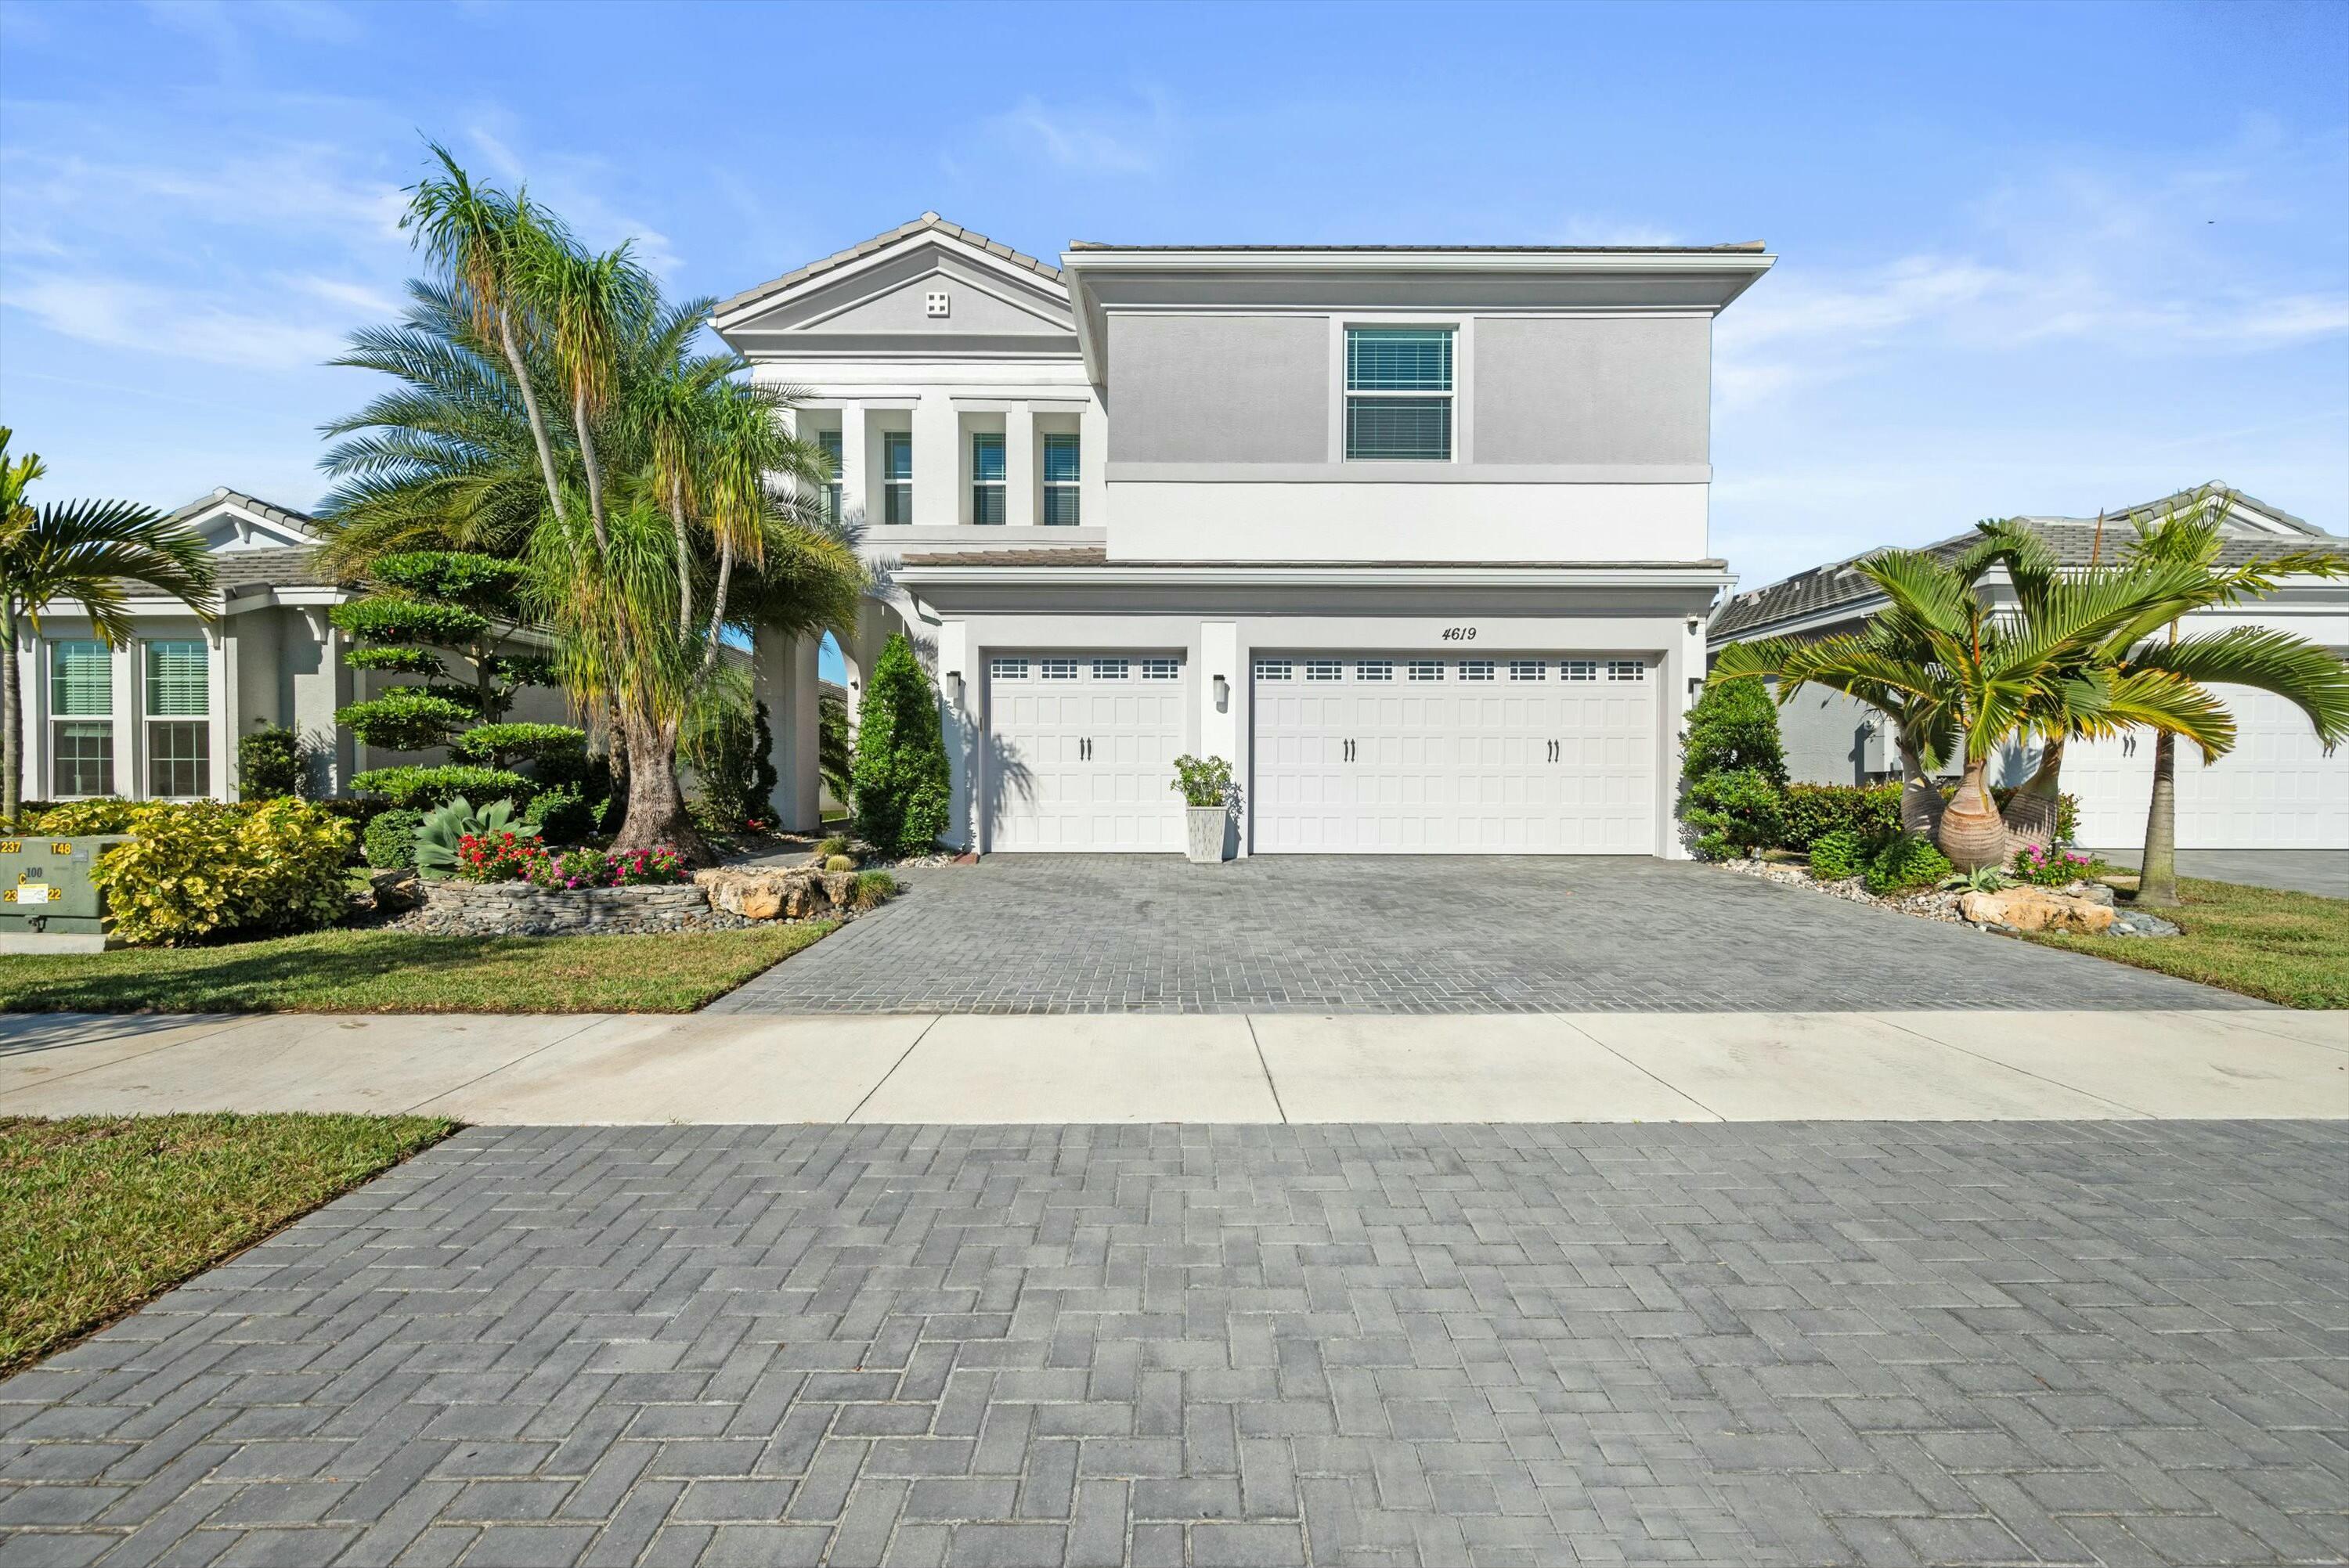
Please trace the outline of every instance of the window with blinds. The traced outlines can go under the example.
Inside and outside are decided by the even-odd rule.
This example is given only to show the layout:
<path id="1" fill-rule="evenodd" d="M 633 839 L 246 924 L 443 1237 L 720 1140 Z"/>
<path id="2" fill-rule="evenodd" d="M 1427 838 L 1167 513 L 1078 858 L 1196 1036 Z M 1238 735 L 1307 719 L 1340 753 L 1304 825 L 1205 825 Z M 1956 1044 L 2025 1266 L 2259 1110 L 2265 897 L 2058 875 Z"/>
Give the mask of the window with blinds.
<path id="1" fill-rule="evenodd" d="M 112 655 L 104 643 L 94 641 L 60 641 L 50 643 L 51 712 L 59 717 L 111 718 L 112 709 Z"/>
<path id="2" fill-rule="evenodd" d="M 1454 384 L 1454 332 L 1448 328 L 1392 327 L 1350 327 L 1346 329 L 1346 456 L 1349 460 L 1451 460 Z"/>
<path id="3" fill-rule="evenodd" d="M 883 466 L 885 494 L 884 524 L 908 524 L 912 523 L 913 447 L 911 432 L 885 432 L 883 437 Z"/>
<path id="4" fill-rule="evenodd" d="M 209 663 L 206 645 L 202 640 L 186 641 L 150 641 L 145 645 L 146 713 L 152 717 L 202 717 L 208 715 Z"/>
<path id="5" fill-rule="evenodd" d="M 985 525 L 1001 525 L 1007 521 L 1006 504 L 1007 497 L 1005 437 L 999 434 L 979 433 L 972 437 L 972 523 Z"/>
<path id="6" fill-rule="evenodd" d="M 1043 523 L 1049 526 L 1077 526 L 1080 521 L 1081 466 L 1080 437 L 1075 434 L 1046 434 L 1042 439 Z"/>

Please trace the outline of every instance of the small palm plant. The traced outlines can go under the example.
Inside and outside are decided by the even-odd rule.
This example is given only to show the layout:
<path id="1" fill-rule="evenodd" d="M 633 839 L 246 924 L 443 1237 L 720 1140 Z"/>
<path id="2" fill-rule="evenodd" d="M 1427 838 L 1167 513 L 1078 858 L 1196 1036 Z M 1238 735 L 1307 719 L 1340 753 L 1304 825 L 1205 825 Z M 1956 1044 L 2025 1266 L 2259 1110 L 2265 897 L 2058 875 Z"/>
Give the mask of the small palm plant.
<path id="1" fill-rule="evenodd" d="M 16 655 L 24 622 L 38 635 L 43 612 L 66 603 L 77 604 L 109 646 L 120 646 L 132 636 L 126 583 L 141 583 L 183 601 L 202 616 L 214 581 L 213 561 L 199 532 L 152 509 L 124 501 L 67 501 L 34 506 L 25 498 L 27 488 L 46 472 L 36 454 L 11 460 L 6 453 L 12 431 L 0 426 L 0 632 L 7 654 L 0 667 L 0 819 L 13 823 L 21 810 L 23 710 L 20 661 Z"/>

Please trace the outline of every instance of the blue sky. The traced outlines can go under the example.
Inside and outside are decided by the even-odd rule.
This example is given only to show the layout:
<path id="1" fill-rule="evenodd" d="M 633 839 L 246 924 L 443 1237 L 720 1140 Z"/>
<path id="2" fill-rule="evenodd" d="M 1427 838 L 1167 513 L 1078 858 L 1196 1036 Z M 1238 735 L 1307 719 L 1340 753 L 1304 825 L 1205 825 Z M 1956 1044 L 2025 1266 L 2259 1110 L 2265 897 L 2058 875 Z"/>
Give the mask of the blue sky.
<path id="1" fill-rule="evenodd" d="M 430 134 L 487 176 L 519 178 L 598 242 L 632 236 L 674 293 L 728 294 L 931 209 L 1028 251 L 1054 255 L 1070 241 L 1767 242 L 1783 260 L 1719 325 L 1713 542 L 1749 586 L 1874 544 L 1936 538 L 1992 513 L 2098 511 L 2218 478 L 2339 532 L 2349 515 L 2349 5 L 1274 7 L 305 4 L 0 4 L 0 418 L 51 463 L 51 497 L 104 493 L 174 505 L 222 483 L 301 508 L 319 497 L 317 424 L 370 395 L 369 377 L 321 366 L 352 327 L 390 316 L 413 259 L 394 221 Z"/>

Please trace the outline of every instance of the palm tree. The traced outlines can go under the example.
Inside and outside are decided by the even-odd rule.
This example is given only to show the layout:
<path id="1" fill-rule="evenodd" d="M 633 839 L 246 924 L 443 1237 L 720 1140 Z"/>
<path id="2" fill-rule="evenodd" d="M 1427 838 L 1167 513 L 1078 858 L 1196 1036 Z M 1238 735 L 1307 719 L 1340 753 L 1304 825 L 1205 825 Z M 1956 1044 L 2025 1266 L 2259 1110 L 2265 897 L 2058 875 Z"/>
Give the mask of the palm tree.
<path id="1" fill-rule="evenodd" d="M 616 762 L 625 758 L 629 799 L 617 846 L 670 845 L 693 859 L 707 852 L 688 814 L 675 769 L 680 727 L 719 669 L 725 639 L 756 625 L 794 634 L 849 624 L 865 581 L 852 535 L 798 498 L 819 493 L 829 460 L 785 428 L 790 393 L 742 383 L 743 360 L 694 349 L 711 302 L 666 304 L 624 248 L 597 256 L 582 252 L 557 220 L 520 197 L 479 189 L 439 150 L 444 173 L 419 185 L 410 212 L 448 277 L 410 286 L 414 304 L 401 325 L 360 335 L 340 362 L 386 371 L 402 385 L 327 430 L 339 439 L 325 464 L 342 483 L 326 505 L 328 558 L 350 571 L 388 548 L 456 547 L 508 552 L 533 563 L 532 603 L 558 635 L 558 668 L 576 705 L 605 718 Z"/>
<path id="2" fill-rule="evenodd" d="M 2320 645 L 2288 633 L 2248 627 L 2180 638 L 2177 620 L 2190 611 L 2237 603 L 2271 593 L 2286 576 L 2349 577 L 2349 556 L 2330 549 L 2282 552 L 2253 561 L 2221 565 L 2223 524 L 2236 499 L 2225 490 L 2206 488 L 2155 514 L 2131 517 L 2136 537 L 2126 548 L 2125 558 L 2135 564 L 2178 567 L 2189 574 L 2189 587 L 2165 617 L 2162 640 L 2137 644 L 2127 655 L 2129 667 L 2191 686 L 2223 716 L 2224 708 L 2201 683 L 2240 686 L 2273 692 L 2302 709 L 2328 750 L 2349 736 L 2349 665 Z M 2178 905 L 2175 809 L 2176 730 L 2156 726 L 2152 791 L 2140 866 L 2138 903 L 2166 907 Z M 2230 720 L 2222 746 L 2197 738 L 2207 763 L 2231 748 L 2234 729 Z"/>
<path id="3" fill-rule="evenodd" d="M 31 453 L 11 462 L 6 454 L 11 430 L 0 426 L 0 634 L 5 638 L 5 672 L 0 672 L 0 819 L 13 823 L 22 806 L 23 703 L 18 650 L 21 619 L 39 635 L 43 611 L 63 602 L 78 604 L 109 646 L 120 646 L 132 636 L 126 584 L 140 583 L 178 598 L 204 616 L 198 600 L 209 594 L 214 581 L 213 561 L 200 533 L 160 512 L 126 501 L 74 501 L 32 506 L 25 491 L 46 472 L 41 459 Z"/>

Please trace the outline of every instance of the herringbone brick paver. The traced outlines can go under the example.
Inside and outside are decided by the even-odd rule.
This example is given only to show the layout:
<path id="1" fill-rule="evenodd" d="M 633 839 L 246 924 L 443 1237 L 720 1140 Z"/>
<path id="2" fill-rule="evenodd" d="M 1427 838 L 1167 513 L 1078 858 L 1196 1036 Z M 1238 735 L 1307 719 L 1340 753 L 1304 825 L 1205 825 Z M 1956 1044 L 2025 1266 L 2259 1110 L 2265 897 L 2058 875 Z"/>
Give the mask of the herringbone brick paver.
<path id="1" fill-rule="evenodd" d="M 2349 1559 L 2349 1129 L 2323 1123 L 471 1130 L 0 1388 L 0 1563 L 401 1564 L 1316 1564 L 2319 1563 Z"/>
<path id="2" fill-rule="evenodd" d="M 1167 857 L 1025 855 L 905 872 L 906 895 L 711 1005 L 718 1013 L 1452 1013 L 2240 1008 L 2263 1006 L 2243 996 L 2080 954 L 2042 948 L 1687 863 L 1610 857 L 1507 857 L 1429 861 L 1388 857 L 1265 856 L 1206 868 Z"/>

